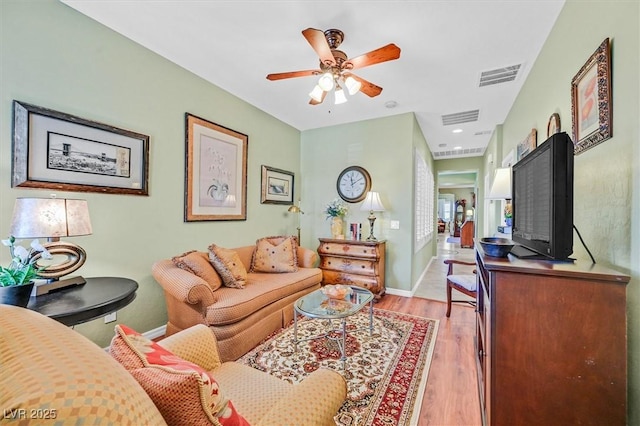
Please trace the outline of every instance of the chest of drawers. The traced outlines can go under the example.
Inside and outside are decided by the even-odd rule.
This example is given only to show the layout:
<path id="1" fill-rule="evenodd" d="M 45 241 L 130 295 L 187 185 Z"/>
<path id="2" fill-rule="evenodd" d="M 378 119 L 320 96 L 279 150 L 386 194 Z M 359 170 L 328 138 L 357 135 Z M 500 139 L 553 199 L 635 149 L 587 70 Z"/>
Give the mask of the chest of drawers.
<path id="1" fill-rule="evenodd" d="M 353 285 L 365 288 L 372 292 L 377 300 L 385 294 L 385 254 L 386 246 L 385 241 L 377 241 L 371 242 L 365 241 L 340 240 L 320 238 L 318 252 L 320 259 L 320 268 L 323 272 L 323 284 L 342 284 Z"/>

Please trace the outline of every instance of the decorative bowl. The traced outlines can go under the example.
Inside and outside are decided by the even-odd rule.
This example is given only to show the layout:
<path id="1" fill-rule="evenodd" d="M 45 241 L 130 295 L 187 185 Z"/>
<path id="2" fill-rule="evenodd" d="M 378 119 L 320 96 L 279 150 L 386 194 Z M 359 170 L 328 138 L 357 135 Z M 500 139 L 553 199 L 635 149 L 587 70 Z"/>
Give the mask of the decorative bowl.
<path id="1" fill-rule="evenodd" d="M 349 286 L 343 285 L 337 284 L 339 285 L 327 285 L 322 288 L 322 292 L 331 299 L 343 299 L 347 294 L 351 294 L 352 290 Z"/>
<path id="2" fill-rule="evenodd" d="M 480 243 L 486 255 L 493 257 L 501 257 L 503 258 L 507 256 L 515 244 L 512 240 L 504 238 L 491 237 L 481 238 Z"/>

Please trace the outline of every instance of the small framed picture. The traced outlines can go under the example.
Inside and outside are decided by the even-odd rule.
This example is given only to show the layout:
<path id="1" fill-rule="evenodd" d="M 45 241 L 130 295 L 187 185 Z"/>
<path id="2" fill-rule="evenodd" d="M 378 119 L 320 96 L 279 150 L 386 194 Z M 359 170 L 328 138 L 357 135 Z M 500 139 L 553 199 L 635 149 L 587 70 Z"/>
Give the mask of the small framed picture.
<path id="1" fill-rule="evenodd" d="M 263 165 L 262 166 L 261 189 L 261 204 L 274 204 L 293 205 L 294 174 L 291 172 Z"/>
<path id="2" fill-rule="evenodd" d="M 595 146 L 612 137 L 612 110 L 611 87 L 611 63 L 609 38 L 607 38 L 600 45 L 574 77 L 571 83 L 571 89 L 574 151 L 576 155 L 581 153 Z"/>
<path id="3" fill-rule="evenodd" d="M 548 122 L 547 129 L 547 138 L 548 138 L 555 134 L 560 132 L 561 130 L 560 117 L 558 113 L 553 113 L 550 117 Z"/>
<path id="4" fill-rule="evenodd" d="M 532 129 L 528 136 L 521 142 L 517 146 L 517 161 L 523 158 L 534 150 L 537 146 L 537 129 Z"/>

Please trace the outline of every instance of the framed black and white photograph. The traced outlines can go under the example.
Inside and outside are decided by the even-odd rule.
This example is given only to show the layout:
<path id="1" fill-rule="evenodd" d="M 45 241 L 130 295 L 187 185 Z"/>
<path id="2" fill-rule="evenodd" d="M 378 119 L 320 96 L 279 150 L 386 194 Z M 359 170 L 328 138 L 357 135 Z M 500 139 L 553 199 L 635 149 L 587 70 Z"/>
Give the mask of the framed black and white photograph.
<path id="1" fill-rule="evenodd" d="M 145 135 L 18 101 L 14 101 L 12 186 L 51 189 L 70 191 L 148 195 L 148 161 L 149 137 Z"/>
<path id="2" fill-rule="evenodd" d="M 293 173 L 283 170 L 262 165 L 261 192 L 261 203 L 266 204 L 274 204 L 293 205 L 294 174 Z"/>

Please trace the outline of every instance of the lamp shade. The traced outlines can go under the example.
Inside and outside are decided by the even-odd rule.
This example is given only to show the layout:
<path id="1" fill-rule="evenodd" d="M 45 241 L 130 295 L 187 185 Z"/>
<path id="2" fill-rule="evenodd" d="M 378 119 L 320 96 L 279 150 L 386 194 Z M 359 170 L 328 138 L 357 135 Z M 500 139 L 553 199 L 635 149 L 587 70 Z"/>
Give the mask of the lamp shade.
<path id="1" fill-rule="evenodd" d="M 71 236 L 91 235 L 92 231 L 88 207 L 86 200 L 50 198 L 18 198 L 15 203 L 10 232 L 15 238 L 55 238 Z"/>
<path id="2" fill-rule="evenodd" d="M 360 211 L 384 211 L 386 210 L 379 197 L 379 193 L 373 191 L 369 191 L 366 196 L 366 197 L 361 206 Z"/>
<path id="3" fill-rule="evenodd" d="M 487 199 L 511 199 L 511 167 L 501 168 L 496 169 L 491 187 Z"/>

